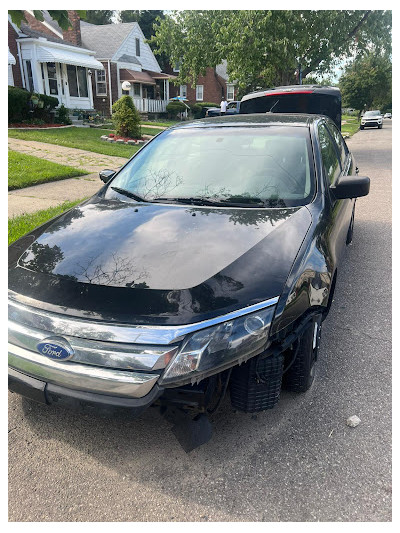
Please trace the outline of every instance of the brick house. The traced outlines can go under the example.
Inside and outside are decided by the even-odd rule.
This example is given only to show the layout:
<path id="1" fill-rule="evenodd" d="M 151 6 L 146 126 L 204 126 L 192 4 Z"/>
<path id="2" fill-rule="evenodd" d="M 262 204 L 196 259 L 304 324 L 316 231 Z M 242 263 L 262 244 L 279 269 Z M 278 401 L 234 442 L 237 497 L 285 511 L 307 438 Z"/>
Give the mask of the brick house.
<path id="1" fill-rule="evenodd" d="M 112 104 L 125 93 L 131 96 L 137 109 L 143 113 L 165 113 L 170 95 L 170 89 L 169 80 L 175 78 L 173 74 L 163 73 L 150 47 L 145 41 L 145 37 L 137 22 L 101 25 L 95 25 L 82 21 L 80 27 L 83 46 L 95 50 L 95 57 L 103 64 L 104 68 L 103 72 L 98 71 L 93 79 L 93 91 L 95 108 L 106 114 L 110 114 Z M 129 82 L 127 89 L 123 89 L 123 82 Z"/>
<path id="2" fill-rule="evenodd" d="M 171 87 L 170 92 L 171 97 L 178 96 L 187 97 L 188 103 L 192 105 L 198 102 L 210 102 L 219 104 L 223 96 L 229 101 L 235 100 L 236 91 L 234 82 L 230 82 L 227 73 L 227 62 L 223 61 L 222 63 L 214 68 L 210 67 L 206 69 L 206 74 L 198 78 L 195 85 L 183 85 Z M 175 73 L 179 73 L 179 68 L 175 68 L 170 70 Z"/>
<path id="3" fill-rule="evenodd" d="M 169 80 L 175 76 L 163 73 L 142 32 L 137 23 L 111 24 L 98 26 L 81 21 L 76 11 L 67 11 L 72 27 L 64 32 L 47 12 L 43 12 L 45 21 L 41 22 L 35 19 L 32 12 L 25 11 L 26 22 L 19 28 L 9 20 L 8 29 L 9 64 L 9 84 L 25 88 L 31 91 L 56 96 L 68 109 L 95 110 L 110 116 L 113 103 L 123 94 L 131 94 L 138 111 L 148 113 L 158 113 L 165 112 L 169 97 Z M 125 91 L 122 87 L 123 82 L 130 82 L 124 85 Z"/>
<path id="4" fill-rule="evenodd" d="M 8 18 L 9 72 L 9 84 L 24 88 L 29 91 L 58 97 L 59 103 L 70 109 L 93 110 L 92 75 L 98 70 L 103 70 L 103 65 L 95 57 L 95 52 L 82 46 L 80 35 L 80 21 L 76 11 L 68 11 L 68 15 L 73 27 L 67 31 L 63 31 L 51 18 L 48 13 L 44 12 L 45 19 L 42 23 L 36 19 L 31 11 L 25 11 L 26 23 L 22 22 L 19 28 Z"/>

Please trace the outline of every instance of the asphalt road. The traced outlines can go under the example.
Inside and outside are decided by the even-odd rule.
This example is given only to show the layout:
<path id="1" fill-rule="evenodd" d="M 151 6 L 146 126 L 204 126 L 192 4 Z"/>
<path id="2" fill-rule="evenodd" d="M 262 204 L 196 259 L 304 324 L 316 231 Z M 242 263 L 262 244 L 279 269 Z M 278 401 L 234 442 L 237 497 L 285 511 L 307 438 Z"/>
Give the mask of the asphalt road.
<path id="1" fill-rule="evenodd" d="M 170 425 L 152 409 L 136 421 L 94 419 L 28 402 L 15 395 L 9 395 L 9 521 L 391 521 L 391 149 L 392 129 L 390 120 L 385 120 L 383 130 L 371 129 L 357 133 L 348 143 L 357 160 L 361 175 L 371 177 L 371 195 L 357 201 L 355 234 L 338 274 L 336 296 L 330 315 L 324 324 L 318 378 L 310 391 L 302 395 L 283 393 L 278 407 L 255 417 L 232 412 L 227 399 L 214 417 L 214 437 L 208 444 L 188 454 L 180 448 L 170 430 Z M 355 414 L 362 420 L 357 428 L 346 427 L 346 418 Z"/>

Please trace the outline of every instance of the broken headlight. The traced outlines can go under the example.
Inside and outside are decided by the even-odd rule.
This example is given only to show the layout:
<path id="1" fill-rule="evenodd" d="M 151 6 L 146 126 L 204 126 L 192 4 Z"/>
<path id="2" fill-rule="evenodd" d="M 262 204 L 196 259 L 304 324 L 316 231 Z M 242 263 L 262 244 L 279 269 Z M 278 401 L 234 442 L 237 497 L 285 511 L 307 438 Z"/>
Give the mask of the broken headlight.
<path id="1" fill-rule="evenodd" d="M 275 308 L 272 306 L 189 334 L 183 341 L 181 348 L 168 365 L 161 377 L 159 384 L 164 386 L 181 384 L 191 382 L 197 382 L 207 376 L 244 361 L 262 352 L 266 348 L 269 330 Z"/>

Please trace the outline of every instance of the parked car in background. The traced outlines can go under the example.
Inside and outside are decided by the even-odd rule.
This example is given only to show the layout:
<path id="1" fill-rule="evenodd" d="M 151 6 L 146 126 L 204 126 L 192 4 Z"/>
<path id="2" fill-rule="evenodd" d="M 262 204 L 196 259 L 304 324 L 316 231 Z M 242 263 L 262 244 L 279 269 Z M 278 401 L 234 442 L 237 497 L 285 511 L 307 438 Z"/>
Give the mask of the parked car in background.
<path id="1" fill-rule="evenodd" d="M 365 112 L 361 119 L 361 123 L 360 128 L 362 130 L 366 127 L 378 127 L 378 129 L 382 129 L 383 121 L 383 117 L 380 111 L 378 110 L 371 110 Z"/>
<path id="2" fill-rule="evenodd" d="M 240 113 L 244 114 L 255 113 L 306 113 L 324 115 L 330 117 L 334 122 L 339 130 L 341 130 L 341 117 L 342 113 L 341 104 L 341 92 L 337 87 L 333 87 L 313 85 L 296 85 L 292 86 L 282 86 L 249 93 L 241 99 Z"/>
<path id="3" fill-rule="evenodd" d="M 252 414 L 276 406 L 282 387 L 299 394 L 311 388 L 318 363 L 322 323 L 331 307 L 344 247 L 352 241 L 356 198 L 369 193 L 369 178 L 358 176 L 355 162 L 333 120 L 313 114 L 278 114 L 266 113 L 202 119 L 169 128 L 147 143 L 118 172 L 102 171 L 103 186 L 95 196 L 28 233 L 9 247 L 9 389 L 37 401 L 91 413 L 97 410 L 109 415 L 120 408 L 135 417 L 153 404 L 180 429 L 173 431 L 187 451 L 211 438 L 207 414 L 214 412 L 227 391 L 234 409 Z"/>
<path id="4" fill-rule="evenodd" d="M 240 101 L 232 101 L 228 103 L 228 104 L 226 112 L 226 115 L 232 115 L 239 114 L 240 110 Z M 220 108 L 208 108 L 206 113 L 206 117 L 212 117 L 219 116 L 221 115 Z"/>
<path id="5" fill-rule="evenodd" d="M 389 112 L 388 112 L 384 114 L 384 118 L 388 118 L 390 119 L 392 118 L 392 114 Z"/>

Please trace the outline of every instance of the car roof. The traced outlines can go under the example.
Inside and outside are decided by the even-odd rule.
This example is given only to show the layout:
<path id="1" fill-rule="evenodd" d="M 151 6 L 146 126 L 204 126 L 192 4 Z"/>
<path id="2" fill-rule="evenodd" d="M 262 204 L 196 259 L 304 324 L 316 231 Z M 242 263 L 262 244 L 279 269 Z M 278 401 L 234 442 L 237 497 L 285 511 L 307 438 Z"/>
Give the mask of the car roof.
<path id="1" fill-rule="evenodd" d="M 321 118 L 321 115 L 311 114 L 285 113 L 256 113 L 254 114 L 242 114 L 227 116 L 222 116 L 199 119 L 173 126 L 169 129 L 182 128 L 228 126 L 235 126 L 239 127 L 263 125 L 296 126 L 305 127 L 309 127 L 311 123 L 316 121 Z"/>
<path id="2" fill-rule="evenodd" d="M 334 95 L 340 95 L 340 89 L 336 87 L 329 86 L 313 85 L 292 85 L 290 86 L 280 86 L 266 89 L 262 89 L 249 93 L 242 98 L 241 102 L 251 99 L 267 96 L 272 96 L 278 94 L 289 94 L 314 93 Z"/>

